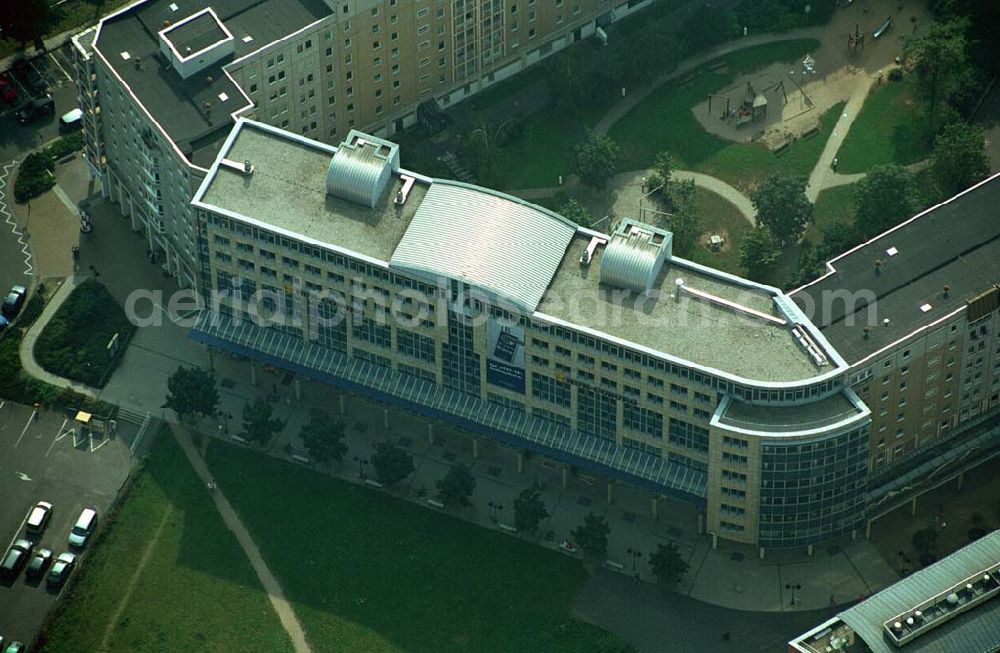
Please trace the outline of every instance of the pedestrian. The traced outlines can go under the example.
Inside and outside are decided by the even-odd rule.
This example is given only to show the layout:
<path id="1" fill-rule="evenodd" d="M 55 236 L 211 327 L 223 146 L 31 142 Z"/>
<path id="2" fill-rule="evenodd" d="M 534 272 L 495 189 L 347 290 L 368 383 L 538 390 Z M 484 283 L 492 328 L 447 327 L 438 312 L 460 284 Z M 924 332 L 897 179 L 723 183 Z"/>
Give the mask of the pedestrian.
<path id="1" fill-rule="evenodd" d="M 273 384 L 272 387 L 272 394 L 277 395 L 278 393 L 276 384 Z"/>
<path id="2" fill-rule="evenodd" d="M 831 594 L 829 598 L 829 602 L 830 606 L 832 606 L 836 605 L 835 595 Z"/>
<path id="3" fill-rule="evenodd" d="M 832 161 L 832 168 L 834 172 L 836 172 L 838 165 L 839 161 L 838 157 L 834 157 Z"/>

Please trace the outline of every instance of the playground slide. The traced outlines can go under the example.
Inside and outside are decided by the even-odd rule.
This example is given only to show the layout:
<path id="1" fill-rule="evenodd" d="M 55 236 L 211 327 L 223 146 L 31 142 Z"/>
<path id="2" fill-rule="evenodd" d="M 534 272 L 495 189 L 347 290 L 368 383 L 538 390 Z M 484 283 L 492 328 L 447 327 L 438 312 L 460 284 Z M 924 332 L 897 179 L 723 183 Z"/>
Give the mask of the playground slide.
<path id="1" fill-rule="evenodd" d="M 885 20 L 879 27 L 878 29 L 873 32 L 873 38 L 876 39 L 880 38 L 883 35 L 889 30 L 892 24 L 892 17 L 890 16 L 885 19 Z"/>

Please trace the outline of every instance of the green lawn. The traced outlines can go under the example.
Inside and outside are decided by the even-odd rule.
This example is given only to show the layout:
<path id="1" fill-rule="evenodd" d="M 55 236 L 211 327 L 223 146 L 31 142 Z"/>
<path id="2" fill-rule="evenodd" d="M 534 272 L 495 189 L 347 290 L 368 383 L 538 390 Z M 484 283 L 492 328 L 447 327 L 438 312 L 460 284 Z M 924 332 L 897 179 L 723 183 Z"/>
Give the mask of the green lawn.
<path id="1" fill-rule="evenodd" d="M 713 252 L 701 241 L 691 258 L 698 263 L 736 275 L 744 275 L 745 271 L 740 261 L 740 250 L 743 241 L 752 227 L 750 223 L 735 206 L 717 194 L 698 187 L 696 191 L 698 213 L 704 242 L 711 234 L 721 234 L 726 241 L 720 252 Z"/>
<path id="2" fill-rule="evenodd" d="M 505 534 L 465 523 L 453 517 L 250 451 L 213 441 L 208 452 L 208 462 L 222 489 L 239 512 L 294 607 L 315 651 L 416 652 L 476 651 L 582 653 L 598 650 L 619 651 L 624 645 L 604 631 L 569 619 L 572 598 L 587 576 L 580 562 L 526 543 Z"/>
<path id="3" fill-rule="evenodd" d="M 822 237 L 822 229 L 836 223 L 853 224 L 855 208 L 854 199 L 855 188 L 854 184 L 850 184 L 826 189 L 820 192 L 814 205 L 814 213 L 813 220 L 808 226 L 804 236 L 816 245 Z"/>
<path id="4" fill-rule="evenodd" d="M 112 337 L 117 333 L 122 348 L 136 328 L 127 318 L 125 313 L 103 285 L 92 278 L 77 286 L 42 331 L 35 345 L 35 354 L 39 364 L 49 372 L 96 387 L 101 387 L 106 380 L 109 365 L 115 361 L 110 360 L 107 347 Z"/>
<path id="5" fill-rule="evenodd" d="M 73 653 L 102 650 L 135 653 L 159 651 L 258 651 L 265 653 L 290 650 L 290 642 L 239 545 L 218 514 L 213 502 L 172 437 L 164 432 L 157 438 L 144 468 L 118 514 L 112 519 L 105 518 L 105 531 L 82 562 L 76 582 L 61 599 L 39 651 Z M 105 633 L 147 548 L 163 524 L 130 598 L 109 636 L 107 649 L 100 649 Z"/>
<path id="6" fill-rule="evenodd" d="M 777 62 L 793 61 L 818 47 L 818 41 L 811 39 L 779 42 L 745 49 L 722 57 L 694 71 L 692 80 L 685 86 L 678 79 L 659 88 L 612 127 L 609 134 L 621 146 L 622 154 L 619 170 L 630 170 L 650 167 L 658 151 L 669 150 L 675 155 L 678 167 L 700 171 L 722 179 L 743 189 L 772 174 L 808 175 L 819 156 L 840 111 L 840 104 L 823 115 L 820 133 L 810 139 L 795 143 L 782 155 L 776 156 L 760 145 L 733 143 L 706 132 L 691 113 L 691 108 L 706 98 L 708 94 L 724 88 L 740 75 L 755 71 Z M 709 67 L 725 60 L 726 72 L 713 72 Z"/>
<path id="7" fill-rule="evenodd" d="M 931 148 L 925 137 L 925 116 L 916 96 L 916 83 L 914 78 L 906 77 L 902 82 L 887 82 L 872 89 L 838 152 L 838 172 L 845 173 L 865 172 L 877 165 L 890 164 L 909 165 L 930 156 Z"/>

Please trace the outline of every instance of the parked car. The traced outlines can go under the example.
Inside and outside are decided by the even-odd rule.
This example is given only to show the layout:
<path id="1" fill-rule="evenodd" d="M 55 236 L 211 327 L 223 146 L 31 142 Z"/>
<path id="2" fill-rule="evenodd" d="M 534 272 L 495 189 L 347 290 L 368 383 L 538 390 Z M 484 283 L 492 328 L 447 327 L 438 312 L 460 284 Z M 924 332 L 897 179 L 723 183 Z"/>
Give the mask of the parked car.
<path id="1" fill-rule="evenodd" d="M 60 117 L 59 124 L 60 131 L 72 131 L 76 129 L 80 129 L 82 125 L 82 119 L 83 113 L 81 109 L 75 108 Z"/>
<path id="2" fill-rule="evenodd" d="M 27 289 L 23 286 L 13 285 L 0 308 L 0 314 L 9 320 L 14 318 L 21 309 L 26 299 Z"/>
<path id="3" fill-rule="evenodd" d="M 23 124 L 30 122 L 49 115 L 53 115 L 55 111 L 55 107 L 54 100 L 49 96 L 42 97 L 33 99 L 24 105 L 18 110 L 17 115 L 19 122 Z"/>
<path id="4" fill-rule="evenodd" d="M 0 97 L 6 104 L 12 104 L 18 99 L 17 91 L 10 77 L 5 73 L 0 73 Z"/>
<path id="5" fill-rule="evenodd" d="M 12 641 L 4 650 L 3 648 L 4 653 L 25 653 L 27 649 L 25 644 L 19 641 Z"/>
<path id="6" fill-rule="evenodd" d="M 9 322 L 6 318 L 1 315 L 0 316 L 0 333 L 1 333 L 5 330 L 8 325 L 9 327 Z"/>
<path id="7" fill-rule="evenodd" d="M 26 563 L 33 549 L 33 545 L 30 541 L 22 539 L 17 539 L 11 546 L 5 554 L 2 564 L 0 564 L 0 577 L 10 580 L 14 579 Z"/>
<path id="8" fill-rule="evenodd" d="M 28 533 L 38 534 L 42 532 L 50 519 L 52 510 L 52 504 L 42 501 L 40 501 L 33 507 L 29 513 L 25 526 Z"/>
<path id="9" fill-rule="evenodd" d="M 44 577 L 45 573 L 52 561 L 52 551 L 44 548 L 40 548 L 35 551 L 25 571 L 26 578 L 33 580 L 39 580 Z"/>
<path id="10" fill-rule="evenodd" d="M 60 554 L 53 564 L 46 577 L 48 586 L 53 587 L 59 587 L 63 585 L 75 566 L 76 556 L 71 553 L 65 552 Z"/>
<path id="11" fill-rule="evenodd" d="M 84 547 L 90 536 L 97 524 L 97 514 L 94 509 L 88 508 L 82 511 L 71 531 L 68 538 L 68 542 L 70 546 L 80 548 Z"/>

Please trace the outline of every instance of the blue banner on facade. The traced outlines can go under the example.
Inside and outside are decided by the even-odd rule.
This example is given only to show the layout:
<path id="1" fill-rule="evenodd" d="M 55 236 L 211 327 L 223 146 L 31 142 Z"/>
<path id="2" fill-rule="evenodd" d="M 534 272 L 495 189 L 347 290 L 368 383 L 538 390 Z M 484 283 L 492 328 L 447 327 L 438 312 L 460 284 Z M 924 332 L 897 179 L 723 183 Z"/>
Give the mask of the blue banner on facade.
<path id="1" fill-rule="evenodd" d="M 525 390 L 525 356 L 524 331 L 522 327 L 514 325 L 503 325 L 491 318 L 486 322 L 487 344 L 487 383 L 523 394 Z"/>

